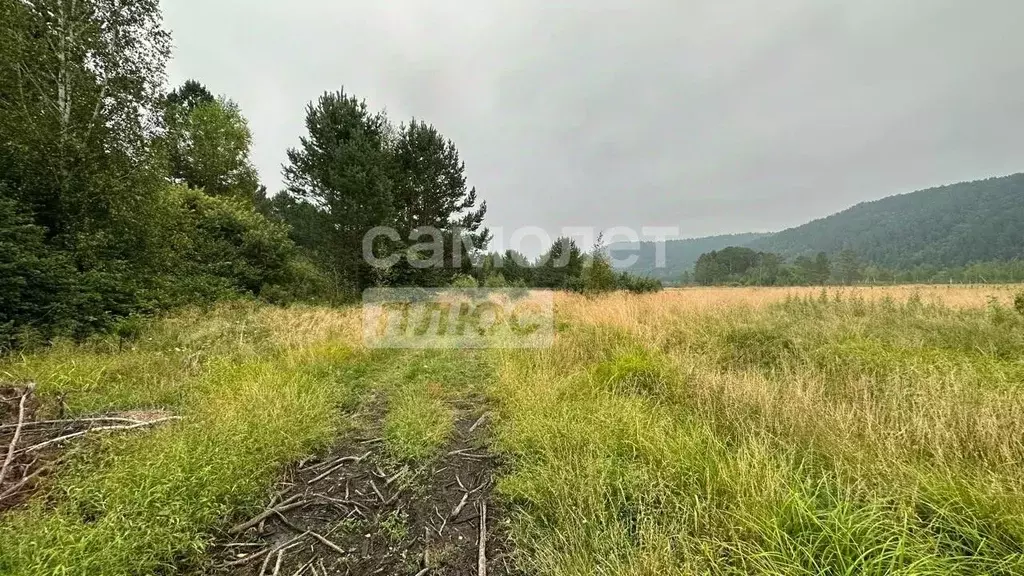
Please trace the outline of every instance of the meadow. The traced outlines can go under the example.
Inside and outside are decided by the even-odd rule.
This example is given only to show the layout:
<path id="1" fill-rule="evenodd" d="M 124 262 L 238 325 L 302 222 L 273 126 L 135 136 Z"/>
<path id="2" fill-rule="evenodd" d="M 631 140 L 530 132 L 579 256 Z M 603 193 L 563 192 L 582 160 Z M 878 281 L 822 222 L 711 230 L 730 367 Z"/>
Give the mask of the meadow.
<path id="1" fill-rule="evenodd" d="M 29 501 L 0 514 L 0 574 L 142 574 L 212 570 L 211 552 L 227 528 L 259 511 L 280 477 L 307 457 L 323 451 L 368 415 L 378 418 L 384 449 L 395 462 L 417 463 L 440 457 L 467 401 L 487 413 L 488 450 L 502 459 L 496 487 L 516 573 L 554 575 L 769 574 L 1024 574 L 1024 315 L 1014 307 L 1019 286 L 855 288 L 851 289 L 729 288 L 670 290 L 654 295 L 557 296 L 555 344 L 542 350 L 368 350 L 362 345 L 359 309 L 279 308 L 239 302 L 150 322 L 128 341 L 111 336 L 10 357 L 0 367 L 0 381 L 36 383 L 43 416 L 60 403 L 71 417 L 155 409 L 182 419 L 152 429 L 90 436 L 66 447 L 58 470 L 46 476 Z"/>

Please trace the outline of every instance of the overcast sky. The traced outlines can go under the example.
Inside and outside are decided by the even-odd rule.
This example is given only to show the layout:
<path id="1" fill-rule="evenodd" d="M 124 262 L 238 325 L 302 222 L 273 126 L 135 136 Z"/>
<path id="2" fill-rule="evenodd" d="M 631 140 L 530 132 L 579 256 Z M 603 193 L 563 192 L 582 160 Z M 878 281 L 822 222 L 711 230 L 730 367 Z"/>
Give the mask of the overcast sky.
<path id="1" fill-rule="evenodd" d="M 564 226 L 680 226 L 682 236 L 784 229 L 865 201 L 929 186 L 1024 171 L 1024 1 L 1018 0 L 636 0 L 608 1 L 494 0 L 372 1 L 304 0 L 165 0 L 163 9 L 176 46 L 170 81 L 177 83 L 191 77 L 238 102 L 249 119 L 255 138 L 254 159 L 270 191 L 279 190 L 285 153 L 302 135 L 305 104 L 326 90 L 347 89 L 398 120 L 414 116 L 432 123 L 458 144 L 472 184 L 489 204 L 488 226 L 539 226 L 555 231 Z"/>

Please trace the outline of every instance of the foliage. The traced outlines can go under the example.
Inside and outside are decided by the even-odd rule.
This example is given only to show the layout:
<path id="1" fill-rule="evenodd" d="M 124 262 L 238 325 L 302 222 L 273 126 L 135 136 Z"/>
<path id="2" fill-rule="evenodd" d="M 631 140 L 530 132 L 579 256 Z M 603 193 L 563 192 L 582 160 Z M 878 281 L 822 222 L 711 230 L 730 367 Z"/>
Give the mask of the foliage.
<path id="1" fill-rule="evenodd" d="M 165 292 L 158 297 L 170 299 L 162 307 L 198 302 L 208 302 L 234 294 L 260 295 L 266 288 L 288 286 L 302 275 L 301 266 L 294 261 L 295 249 L 284 224 L 272 221 L 257 212 L 251 204 L 239 199 L 210 197 L 200 190 L 177 187 L 170 190 L 167 198 L 168 210 L 163 234 L 168 252 L 166 271 L 160 278 Z"/>
<path id="2" fill-rule="evenodd" d="M 70 299 L 68 294 L 77 272 L 66 257 L 48 247 L 45 242 L 45 230 L 17 211 L 15 202 L 0 195 L 0 350 L 22 343 L 33 336 L 27 330 L 55 330 L 57 326 L 65 326 L 71 319 L 67 310 L 60 305 Z M 37 319 L 50 317 L 44 327 Z M 43 336 L 51 336 L 48 331 Z"/>
<path id="3" fill-rule="evenodd" d="M 877 201 L 860 204 L 838 214 L 749 243 L 751 248 L 792 257 L 822 252 L 837 254 L 844 250 L 852 251 L 865 261 L 888 269 L 909 270 L 925 265 L 941 268 L 963 267 L 976 262 L 1007 261 L 1020 257 L 1024 239 L 1024 173 L 1010 176 L 963 183 L 894 196 Z"/>
<path id="4" fill-rule="evenodd" d="M 288 151 L 289 165 L 284 169 L 288 187 L 282 198 L 271 201 L 279 216 L 296 228 L 295 241 L 319 255 L 318 259 L 330 265 L 351 289 L 358 290 L 376 284 L 447 286 L 456 275 L 470 272 L 472 256 L 489 242 L 489 234 L 482 225 L 487 203 L 477 204 L 476 190 L 467 188 L 464 165 L 453 142 L 444 138 L 433 126 L 417 120 L 395 128 L 383 113 L 371 113 L 365 102 L 343 92 L 325 94 L 307 108 L 307 136 L 302 137 L 299 147 Z M 398 258 L 386 270 L 372 269 L 364 259 L 364 239 L 371 230 L 384 226 L 398 235 L 380 235 L 368 247 L 378 259 Z"/>
<path id="5" fill-rule="evenodd" d="M 591 252 L 582 272 L 583 291 L 590 294 L 598 294 L 612 291 L 618 288 L 618 279 L 612 267 L 611 260 L 607 254 L 600 238 L 599 237 Z"/>
<path id="6" fill-rule="evenodd" d="M 173 179 L 194 188 L 202 189 L 212 195 L 231 195 L 243 198 L 252 198 L 257 191 L 259 179 L 249 157 L 253 137 L 237 104 L 225 98 L 214 99 L 205 88 L 194 81 L 190 81 L 168 96 L 164 117 L 166 128 L 165 144 L 170 162 L 170 174 Z"/>
<path id="7" fill-rule="evenodd" d="M 156 0 L 130 2 L 43 0 L 36 2 L 0 2 L 0 241 L 10 248 L 0 255 L 0 349 L 67 336 L 78 338 L 116 326 L 120 318 L 238 295 L 259 295 L 278 302 L 333 297 L 332 279 L 292 246 L 285 225 L 272 222 L 254 211 L 259 185 L 249 158 L 251 135 L 239 108 L 227 98 L 215 99 L 203 85 L 191 80 L 167 96 L 161 94 L 170 44 Z M 167 175 L 195 190 L 167 185 Z"/>
<path id="8" fill-rule="evenodd" d="M 459 275 L 452 279 L 451 285 L 453 288 L 466 289 L 475 289 L 479 287 L 477 280 L 473 276 L 465 275 Z"/>
<path id="9" fill-rule="evenodd" d="M 638 293 L 648 293 L 662 290 L 662 283 L 654 278 L 636 276 L 625 272 L 615 273 L 607 250 L 598 243 L 589 254 L 583 254 L 572 238 L 558 238 L 547 252 L 532 262 L 519 252 L 508 250 L 504 254 L 494 253 L 487 254 L 478 261 L 473 273 L 484 286 L 490 281 L 496 287 L 509 286 L 522 289 L 529 288 L 541 288 L 593 294 L 622 290 Z"/>

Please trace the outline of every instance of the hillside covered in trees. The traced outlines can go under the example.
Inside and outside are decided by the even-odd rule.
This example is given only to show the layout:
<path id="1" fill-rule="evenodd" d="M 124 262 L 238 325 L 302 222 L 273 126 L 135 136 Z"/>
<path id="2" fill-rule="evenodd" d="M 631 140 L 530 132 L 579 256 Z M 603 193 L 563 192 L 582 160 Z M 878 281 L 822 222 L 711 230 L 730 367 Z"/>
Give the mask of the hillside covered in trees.
<path id="1" fill-rule="evenodd" d="M 878 266 L 898 270 L 908 270 L 922 265 L 938 267 L 962 267 L 976 262 L 1005 261 L 1024 257 L 1024 174 L 1007 176 L 928 189 L 860 204 L 837 214 L 745 244 L 752 249 L 793 257 L 821 252 L 837 254 L 843 250 L 851 250 L 864 260 Z"/>
<path id="2" fill-rule="evenodd" d="M 674 283 L 810 284 L 865 281 L 878 282 L 1004 282 L 1024 280 L 1024 199 L 1024 174 L 1007 176 L 934 188 L 863 203 L 831 216 L 774 234 L 751 234 L 668 241 L 666 245 L 666 267 L 654 268 L 655 243 L 643 243 L 639 248 L 618 244 L 611 249 L 620 259 L 631 251 L 640 257 L 636 264 L 625 269 L 632 273 L 650 276 Z M 821 266 L 823 258 L 833 263 L 844 262 L 844 272 L 814 270 L 814 260 Z"/>

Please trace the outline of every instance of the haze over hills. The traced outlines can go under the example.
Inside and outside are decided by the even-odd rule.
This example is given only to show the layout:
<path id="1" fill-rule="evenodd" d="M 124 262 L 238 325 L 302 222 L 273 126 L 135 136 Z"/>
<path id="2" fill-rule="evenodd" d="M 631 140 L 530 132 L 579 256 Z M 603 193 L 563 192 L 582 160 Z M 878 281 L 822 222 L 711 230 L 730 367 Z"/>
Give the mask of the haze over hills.
<path id="1" fill-rule="evenodd" d="M 865 262 L 881 267 L 902 270 L 924 265 L 940 268 L 964 266 L 976 262 L 1005 261 L 1024 258 L 1024 173 L 927 189 L 859 204 L 841 212 L 778 233 L 721 236 L 668 242 L 666 248 L 666 267 L 654 270 L 655 243 L 643 243 L 639 261 L 628 269 L 633 272 L 676 282 L 684 272 L 691 271 L 696 260 L 703 253 L 729 246 L 741 246 L 790 258 L 822 252 L 836 254 L 844 250 L 852 250 Z M 624 246 L 618 245 L 611 250 L 621 259 Z"/>
<path id="2" fill-rule="evenodd" d="M 677 282 L 684 271 L 692 271 L 695 263 L 702 254 L 732 246 L 743 246 L 766 238 L 768 234 L 750 233 L 742 234 L 721 235 L 699 238 L 671 240 L 665 242 L 665 266 L 657 266 L 657 251 L 659 242 L 642 242 L 637 244 L 620 243 L 611 246 L 609 250 L 614 259 L 624 260 L 633 255 L 637 256 L 637 262 L 631 266 L 619 266 L 619 268 L 641 276 L 646 276 L 668 282 Z"/>

